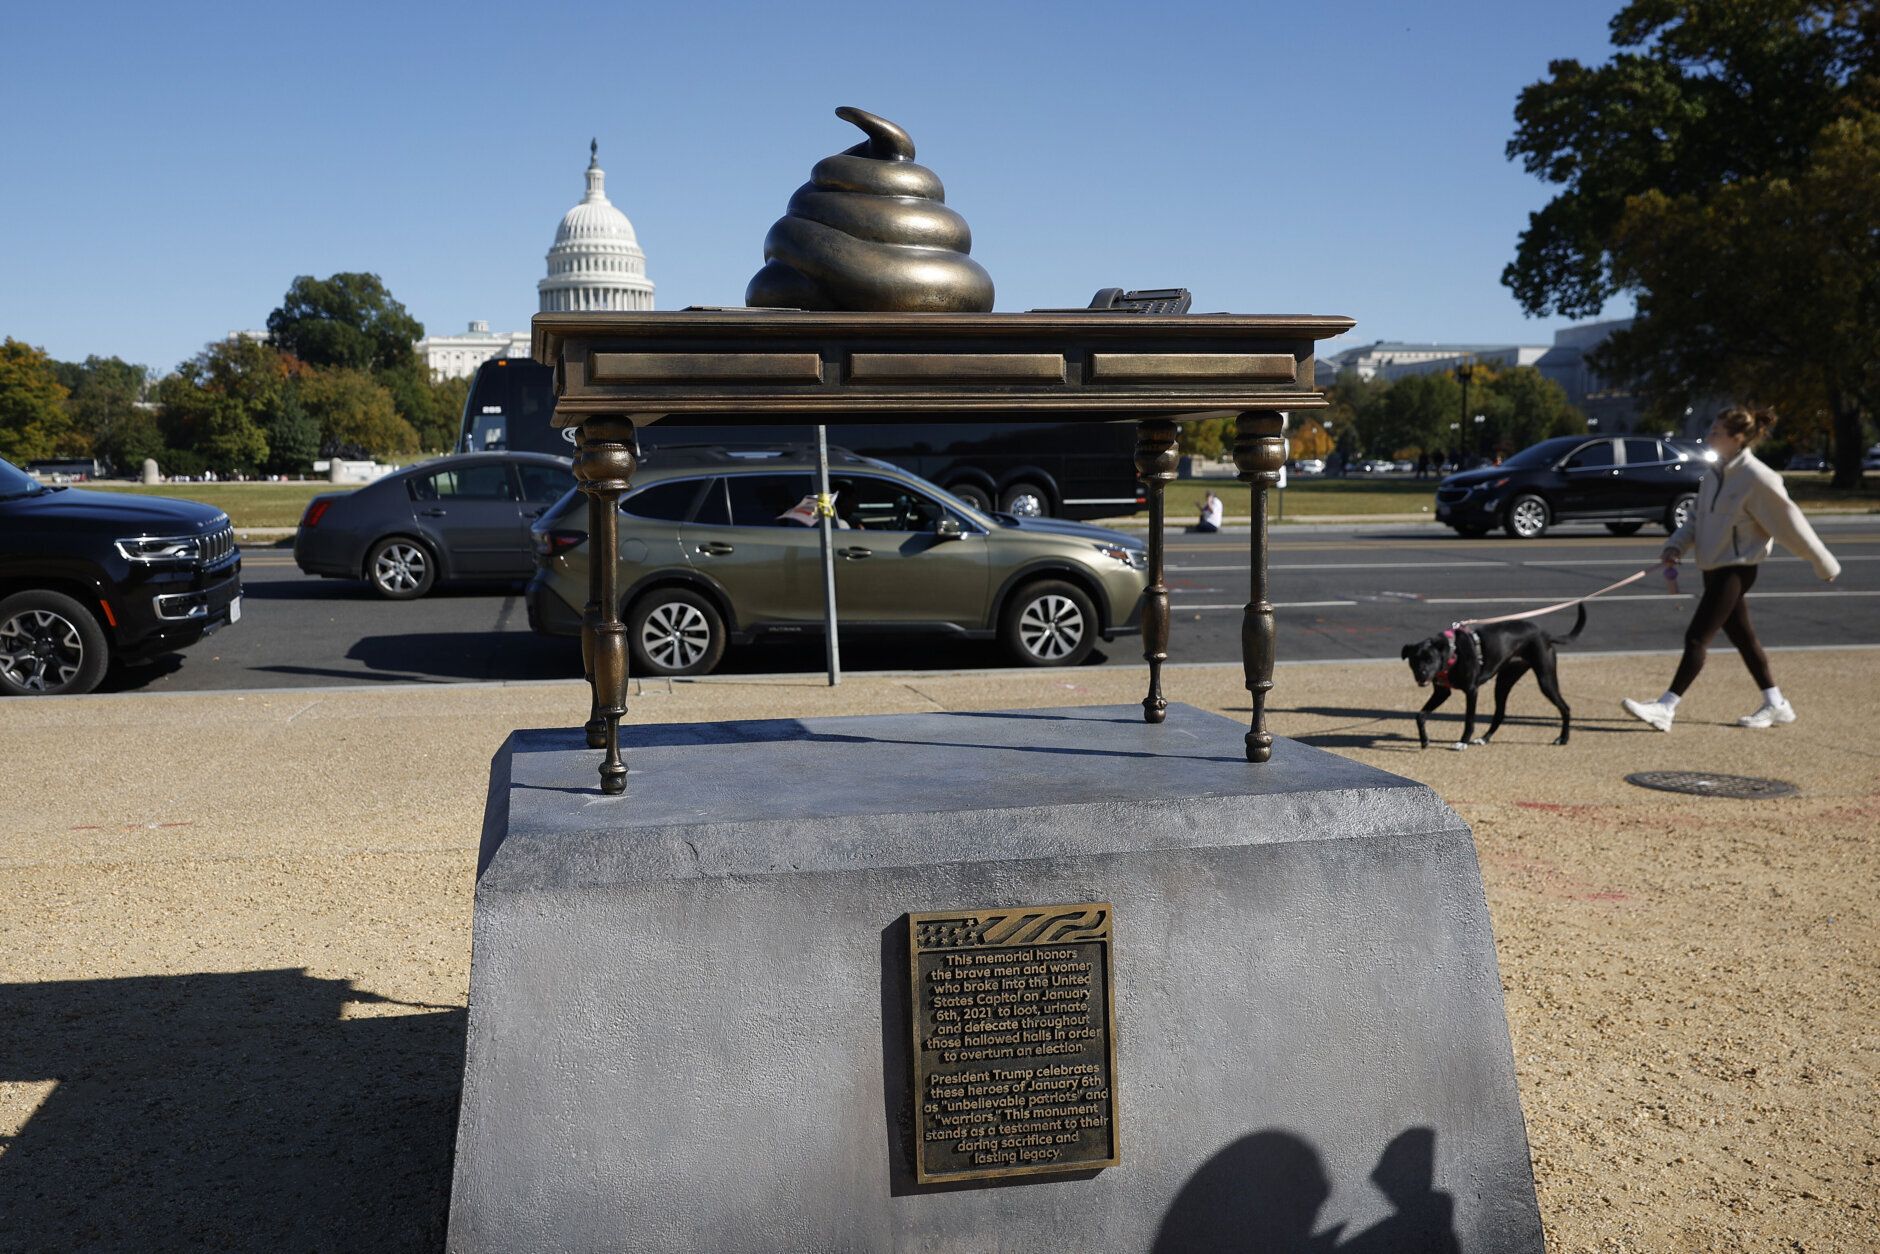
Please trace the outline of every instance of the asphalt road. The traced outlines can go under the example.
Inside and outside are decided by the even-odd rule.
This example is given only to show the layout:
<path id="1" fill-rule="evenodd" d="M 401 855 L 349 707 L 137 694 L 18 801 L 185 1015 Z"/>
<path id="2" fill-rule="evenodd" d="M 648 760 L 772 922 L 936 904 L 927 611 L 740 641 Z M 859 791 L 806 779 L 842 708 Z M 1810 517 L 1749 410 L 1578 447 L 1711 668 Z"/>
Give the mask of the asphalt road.
<path id="1" fill-rule="evenodd" d="M 530 633 L 519 583 L 446 586 L 419 602 L 391 603 L 371 597 L 363 583 L 302 576 L 286 549 L 247 550 L 243 620 L 186 651 L 112 676 L 104 690 L 157 692 L 579 678 L 579 645 Z M 1589 527 L 1558 529 L 1539 541 L 1463 540 L 1435 527 L 1389 526 L 1278 531 L 1269 553 L 1281 659 L 1303 661 L 1397 657 L 1403 643 L 1437 632 L 1457 619 L 1518 612 L 1585 594 L 1652 564 L 1664 538 L 1655 528 L 1623 540 Z M 1880 644 L 1880 518 L 1821 519 L 1821 534 L 1846 567 L 1835 585 L 1822 584 L 1807 565 L 1778 549 L 1752 593 L 1753 618 L 1768 646 Z M 1171 657 L 1176 662 L 1238 661 L 1241 610 L 1248 593 L 1247 538 L 1242 534 L 1170 536 L 1168 560 L 1173 622 Z M 1701 581 L 1697 571 L 1686 568 L 1681 597 L 1669 595 L 1658 573 L 1594 602 L 1577 652 L 1676 650 Z M 844 640 L 844 670 L 974 669 L 1008 664 L 996 645 L 958 642 L 873 642 Z M 733 649 L 720 673 L 818 672 L 824 663 L 818 640 Z M 1139 639 L 1122 638 L 1093 656 L 1090 665 L 1141 666 Z M 1573 624 L 1570 610 L 1546 619 L 1562 635 Z"/>

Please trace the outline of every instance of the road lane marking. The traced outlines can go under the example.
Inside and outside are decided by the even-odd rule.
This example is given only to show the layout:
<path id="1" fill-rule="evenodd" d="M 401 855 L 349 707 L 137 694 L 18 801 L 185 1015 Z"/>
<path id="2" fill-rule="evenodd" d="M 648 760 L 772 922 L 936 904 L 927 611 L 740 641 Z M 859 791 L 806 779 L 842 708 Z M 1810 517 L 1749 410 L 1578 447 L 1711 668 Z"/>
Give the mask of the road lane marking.
<path id="1" fill-rule="evenodd" d="M 1563 559 L 1551 561 L 1530 561 L 1519 563 L 1524 566 L 1538 567 L 1561 566 L 1587 566 L 1598 565 L 1615 566 L 1639 564 L 1636 559 Z M 1843 562 L 1880 560 L 1880 555 L 1867 554 L 1863 555 L 1837 555 L 1837 560 Z M 1789 556 L 1773 557 L 1766 558 L 1764 564 L 1775 563 L 1801 563 L 1805 559 Z M 1658 565 L 1655 558 L 1646 565 Z"/>
<path id="2" fill-rule="evenodd" d="M 1548 597 L 1478 597 L 1409 599 L 1398 593 L 1395 597 L 1381 597 L 1376 601 L 1343 600 L 1273 603 L 1274 609 L 1356 606 L 1360 604 L 1445 605 L 1547 604 L 1553 599 Z M 1840 591 L 1752 592 L 1748 596 L 1754 599 L 1841 597 L 1863 597 L 1880 596 L 1880 590 L 1846 590 Z M 1645 601 L 1695 600 L 1697 595 L 1689 593 L 1605 596 L 1598 599 L 1598 603 Z M 1242 610 L 1245 604 L 1170 604 L 1171 611 Z"/>
<path id="3" fill-rule="evenodd" d="M 1269 564 L 1269 570 L 1349 570 L 1418 568 L 1423 569 L 1473 569 L 1507 566 L 1506 562 L 1492 561 L 1470 561 L 1466 562 L 1398 562 L 1376 563 L 1321 563 Z M 1222 566 L 1168 566 L 1169 572 L 1209 572 L 1240 571 L 1250 569 L 1247 562 L 1234 565 Z"/>

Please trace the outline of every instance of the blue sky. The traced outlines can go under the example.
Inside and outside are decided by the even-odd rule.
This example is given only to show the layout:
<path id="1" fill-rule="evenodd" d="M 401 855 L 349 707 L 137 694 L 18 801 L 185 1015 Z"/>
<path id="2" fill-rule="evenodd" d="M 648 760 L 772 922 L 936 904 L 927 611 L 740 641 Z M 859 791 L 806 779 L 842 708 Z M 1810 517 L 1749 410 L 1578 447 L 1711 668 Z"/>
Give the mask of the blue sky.
<path id="1" fill-rule="evenodd" d="M 0 104 L 10 121 L 0 172 L 0 331 L 66 359 L 115 354 L 165 371 L 231 330 L 261 327 L 295 275 L 370 270 L 433 332 L 459 332 L 472 317 L 524 330 L 557 221 L 580 197 L 589 137 L 598 137 L 610 198 L 634 221 L 661 307 L 740 303 L 767 229 L 815 161 L 861 138 L 831 110 L 850 103 L 903 124 L 974 230 L 974 254 L 995 278 L 999 310 L 1083 304 L 1099 286 L 1188 286 L 1199 310 L 1349 314 L 1359 328 L 1330 350 L 1379 339 L 1546 343 L 1562 320 L 1526 319 L 1498 279 L 1528 218 L 1551 190 L 1503 158 L 1516 95 L 1556 58 L 1606 59 L 1610 4 L 1279 4 L 949 4 L 193 5 L 15 5 L 0 63 Z"/>

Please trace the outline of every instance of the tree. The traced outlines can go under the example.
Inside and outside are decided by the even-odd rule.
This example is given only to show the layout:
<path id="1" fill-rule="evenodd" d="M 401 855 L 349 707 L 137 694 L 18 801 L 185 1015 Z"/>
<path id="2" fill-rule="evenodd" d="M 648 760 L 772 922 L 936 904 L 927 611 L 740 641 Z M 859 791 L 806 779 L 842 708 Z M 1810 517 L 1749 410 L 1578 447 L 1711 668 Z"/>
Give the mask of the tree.
<path id="1" fill-rule="evenodd" d="M 1634 294 L 1640 317 L 1594 359 L 1604 373 L 1650 388 L 1668 409 L 1726 389 L 1752 399 L 1792 393 L 1799 376 L 1836 413 L 1836 484 L 1858 484 L 1862 413 L 1876 410 L 1871 386 L 1860 392 L 1831 363 L 1870 362 L 1871 317 L 1857 315 L 1876 283 L 1871 246 L 1877 200 L 1864 172 L 1880 90 L 1880 8 L 1871 0 L 1837 4 L 1804 0 L 1634 0 L 1610 22 L 1617 54 L 1602 67 L 1556 60 L 1547 79 L 1523 90 L 1507 155 L 1563 190 L 1533 217 L 1503 278 L 1530 314 L 1593 315 L 1620 291 Z M 1814 330 L 1805 361 L 1772 346 L 1771 330 L 1799 341 L 1803 324 Z M 1836 287 L 1842 312 L 1828 316 L 1817 307 Z M 1812 207 L 1795 199 L 1800 186 L 1827 193 Z"/>
<path id="2" fill-rule="evenodd" d="M 317 425 L 321 439 L 360 445 L 380 457 L 415 453 L 418 449 L 417 433 L 395 410 L 391 393 L 363 371 L 349 369 L 309 370 L 301 380 L 300 399 Z"/>
<path id="3" fill-rule="evenodd" d="M 398 371 L 415 363 L 414 342 L 425 334 L 423 328 L 389 292 L 377 275 L 366 273 L 338 273 L 323 281 L 307 276 L 295 277 L 280 307 L 271 312 L 266 323 L 272 344 L 313 366 L 375 371 Z"/>
<path id="4" fill-rule="evenodd" d="M 289 474 L 306 471 L 318 453 L 320 442 L 319 424 L 301 403 L 297 381 L 291 381 L 293 385 L 284 390 L 279 402 L 263 416 L 262 429 L 269 446 L 264 468 L 272 473 Z"/>
<path id="5" fill-rule="evenodd" d="M 1647 317 L 1612 338 L 1602 359 L 1639 380 L 1670 409 L 1702 394 L 1724 391 L 1774 404 L 1787 418 L 1782 431 L 1805 439 L 1824 414 L 1832 425 L 1836 487 L 1859 484 L 1866 415 L 1880 414 L 1880 112 L 1862 112 L 1834 121 L 1825 130 L 1811 165 L 1792 176 L 1742 179 L 1705 198 L 1648 193 L 1634 199 L 1620 223 L 1615 273 L 1651 295 L 1640 300 Z"/>
<path id="6" fill-rule="evenodd" d="M 1428 452 L 1451 447 L 1454 436 L 1449 425 L 1458 421 L 1462 406 L 1462 387 L 1452 372 L 1407 375 L 1388 385 L 1382 396 L 1380 413 L 1367 432 L 1367 443 L 1375 454 L 1394 457 L 1399 451 L 1413 448 L 1420 452 Z"/>
<path id="7" fill-rule="evenodd" d="M 0 347 L 0 456 L 16 464 L 71 452 L 74 433 L 63 403 L 69 393 L 59 380 L 55 365 L 42 350 L 8 337 Z"/>
<path id="8" fill-rule="evenodd" d="M 206 467 L 222 473 L 259 471 L 270 452 L 264 428 L 270 415 L 284 404 L 294 363 L 267 344 L 243 336 L 213 344 L 157 384 L 158 426 L 169 449 L 157 460 L 179 464 L 174 452 L 194 453 Z"/>
<path id="9" fill-rule="evenodd" d="M 82 363 L 54 363 L 61 382 L 70 392 L 65 406 L 77 437 L 83 441 L 92 456 L 109 462 L 121 469 L 140 464 L 153 440 L 157 449 L 162 446 L 151 414 L 139 407 L 149 383 L 149 368 L 128 363 L 116 357 L 102 358 L 92 354 Z"/>
<path id="10" fill-rule="evenodd" d="M 434 378 L 431 384 L 432 420 L 429 426 L 421 426 L 418 430 L 421 448 L 431 451 L 446 452 L 455 449 L 461 434 L 463 415 L 469 396 L 472 380 L 468 377 Z"/>

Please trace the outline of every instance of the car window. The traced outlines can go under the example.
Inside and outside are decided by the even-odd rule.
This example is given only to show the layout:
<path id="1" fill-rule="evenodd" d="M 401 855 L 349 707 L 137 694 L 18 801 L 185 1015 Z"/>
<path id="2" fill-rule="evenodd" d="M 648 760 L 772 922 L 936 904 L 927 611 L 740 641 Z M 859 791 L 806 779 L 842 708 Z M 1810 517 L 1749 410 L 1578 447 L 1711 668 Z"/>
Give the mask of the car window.
<path id="1" fill-rule="evenodd" d="M 742 527 L 785 526 L 812 526 L 815 521 L 813 510 L 802 508 L 806 497 L 813 502 L 814 490 L 812 476 L 805 474 L 767 474 L 726 476 L 722 481 L 727 494 L 731 525 Z"/>
<path id="2" fill-rule="evenodd" d="M 1659 443 L 1655 438 L 1629 437 L 1624 440 L 1626 464 L 1631 465 L 1643 465 L 1654 464 L 1664 461 L 1665 457 L 1659 452 Z"/>
<path id="3" fill-rule="evenodd" d="M 832 481 L 837 517 L 856 529 L 909 532 L 931 531 L 938 520 L 947 515 L 946 509 L 934 500 L 904 484 L 892 480 L 858 476 Z"/>
<path id="4" fill-rule="evenodd" d="M 1603 467 L 1611 467 L 1614 463 L 1614 454 L 1611 440 L 1600 440 L 1583 446 L 1572 454 L 1564 464 L 1566 469 L 1579 469 Z"/>
<path id="5" fill-rule="evenodd" d="M 620 507 L 623 512 L 639 518 L 683 523 L 689 516 L 702 488 L 719 481 L 713 480 L 686 479 L 659 483 L 646 487 L 623 500 Z"/>
<path id="6" fill-rule="evenodd" d="M 515 497 L 508 467 L 501 463 L 484 463 L 439 470 L 426 475 L 414 477 L 410 482 L 412 498 L 420 501 L 461 500 L 512 501 Z"/>
<path id="7" fill-rule="evenodd" d="M 521 478 L 524 500 L 533 503 L 549 503 L 560 499 L 575 483 L 571 469 L 555 465 L 536 463 L 518 463 L 517 468 Z"/>

